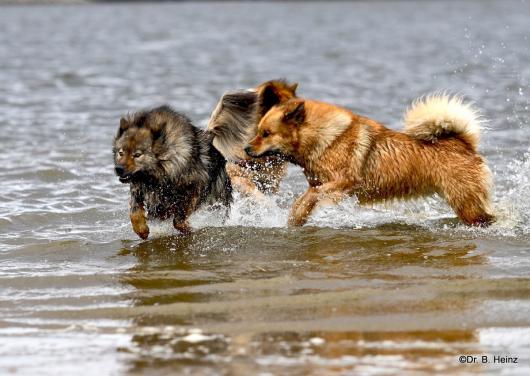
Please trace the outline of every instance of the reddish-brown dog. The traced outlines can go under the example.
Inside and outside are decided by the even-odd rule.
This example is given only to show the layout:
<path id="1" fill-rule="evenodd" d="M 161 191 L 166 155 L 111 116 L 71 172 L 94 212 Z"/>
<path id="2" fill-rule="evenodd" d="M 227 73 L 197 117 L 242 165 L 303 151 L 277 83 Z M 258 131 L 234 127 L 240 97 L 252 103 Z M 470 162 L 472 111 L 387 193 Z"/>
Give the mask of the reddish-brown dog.
<path id="1" fill-rule="evenodd" d="M 356 195 L 361 204 L 397 198 L 410 198 L 437 193 L 446 199 L 462 221 L 469 225 L 488 225 L 493 221 L 490 206 L 491 173 L 484 160 L 477 152 L 480 121 L 476 111 L 460 98 L 443 95 L 434 95 L 416 101 L 406 114 L 404 132 L 393 131 L 374 121 L 333 105 L 316 101 L 293 98 L 274 106 L 264 115 L 259 124 L 257 134 L 245 150 L 252 157 L 275 155 L 290 161 L 302 167 L 309 183 L 309 189 L 295 201 L 290 213 L 289 224 L 299 226 L 305 224 L 314 207 L 325 201 L 335 202 L 347 196 Z"/>

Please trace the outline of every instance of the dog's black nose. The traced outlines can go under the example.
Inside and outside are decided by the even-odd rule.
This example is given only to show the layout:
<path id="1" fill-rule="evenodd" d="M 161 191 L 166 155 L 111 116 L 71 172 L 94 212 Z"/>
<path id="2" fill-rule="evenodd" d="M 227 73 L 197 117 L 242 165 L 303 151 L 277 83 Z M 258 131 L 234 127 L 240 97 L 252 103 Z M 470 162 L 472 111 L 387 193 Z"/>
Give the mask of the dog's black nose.
<path id="1" fill-rule="evenodd" d="M 115 166 L 115 171 L 118 176 L 122 176 L 123 175 L 125 171 L 123 167 L 121 166 Z"/>
<path id="2" fill-rule="evenodd" d="M 247 146 L 244 150 L 246 154 L 252 157 L 255 156 L 252 154 L 252 150 L 250 146 Z"/>

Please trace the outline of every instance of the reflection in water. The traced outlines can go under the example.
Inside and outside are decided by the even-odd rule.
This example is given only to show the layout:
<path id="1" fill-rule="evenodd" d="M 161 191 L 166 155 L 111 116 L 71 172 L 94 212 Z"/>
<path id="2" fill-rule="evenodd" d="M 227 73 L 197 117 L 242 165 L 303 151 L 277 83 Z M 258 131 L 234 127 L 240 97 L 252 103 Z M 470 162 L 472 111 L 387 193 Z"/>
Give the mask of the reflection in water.
<path id="1" fill-rule="evenodd" d="M 176 236 L 158 238 L 125 246 L 119 255 L 135 255 L 137 263 L 120 277 L 122 282 L 135 288 L 130 294 L 135 307 L 142 307 L 142 312 L 134 315 L 134 326 L 140 330 L 121 351 L 131 354 L 130 373 L 136 373 L 149 366 L 167 370 L 194 371 L 208 369 L 243 375 L 259 369 L 282 373 L 340 373 L 346 370 L 362 370 L 366 367 L 379 367 L 383 370 L 451 371 L 463 367 L 456 361 L 459 354 L 479 352 L 475 324 L 467 320 L 486 298 L 491 287 L 479 280 L 488 265 L 488 258 L 478 249 L 475 241 L 443 237 L 403 225 L 385 225 L 377 228 L 358 231 L 309 228 L 295 230 L 235 228 L 230 231 L 220 228 L 202 229 L 188 237 Z M 466 371 L 481 370 L 475 366 L 466 366 Z M 230 251 L 223 250 L 230 243 Z"/>

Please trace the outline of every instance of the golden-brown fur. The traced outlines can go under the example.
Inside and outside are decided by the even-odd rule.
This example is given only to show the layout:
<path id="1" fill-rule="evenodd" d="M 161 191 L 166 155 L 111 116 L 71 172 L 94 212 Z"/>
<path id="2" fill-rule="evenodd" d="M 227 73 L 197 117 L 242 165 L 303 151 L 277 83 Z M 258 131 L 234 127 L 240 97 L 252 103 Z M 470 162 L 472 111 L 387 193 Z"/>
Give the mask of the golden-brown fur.
<path id="1" fill-rule="evenodd" d="M 445 198 L 463 222 L 470 225 L 487 225 L 493 221 L 489 206 L 489 194 L 491 183 L 490 172 L 482 157 L 476 151 L 480 121 L 473 109 L 458 98 L 439 95 L 416 101 L 405 117 L 405 133 L 393 131 L 374 121 L 333 105 L 317 101 L 295 98 L 273 107 L 260 121 L 257 134 L 246 149 L 247 153 L 255 157 L 271 155 L 279 155 L 302 167 L 309 183 L 309 188 L 293 205 L 289 219 L 290 225 L 304 225 L 315 206 L 325 201 L 336 202 L 347 196 L 356 195 L 361 203 L 373 202 L 397 198 L 410 198 L 437 193 Z"/>
<path id="2" fill-rule="evenodd" d="M 286 172 L 287 166 L 286 162 L 276 157 L 262 158 L 251 158 L 242 150 L 256 134 L 257 125 L 262 117 L 274 106 L 295 97 L 297 84 L 289 84 L 282 80 L 272 80 L 263 83 L 251 90 L 231 92 L 225 93 L 212 113 L 207 127 L 214 135 L 213 145 L 229 160 L 227 168 L 233 187 L 244 194 L 260 195 L 262 193 L 277 193 L 281 181 Z"/>

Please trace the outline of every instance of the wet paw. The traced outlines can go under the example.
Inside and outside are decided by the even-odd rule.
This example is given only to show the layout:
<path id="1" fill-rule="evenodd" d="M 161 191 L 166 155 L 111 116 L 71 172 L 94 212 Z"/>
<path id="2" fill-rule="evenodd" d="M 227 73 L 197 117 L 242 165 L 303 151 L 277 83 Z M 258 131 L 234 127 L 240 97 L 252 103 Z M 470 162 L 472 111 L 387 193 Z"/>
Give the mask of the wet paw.
<path id="1" fill-rule="evenodd" d="M 299 218 L 292 216 L 288 218 L 288 226 L 291 227 L 299 227 L 304 225 L 307 221 L 307 219 L 305 218 Z"/>
<path id="2" fill-rule="evenodd" d="M 131 223 L 134 231 L 140 238 L 146 240 L 149 234 L 149 229 L 146 221 L 145 214 L 143 210 L 138 210 L 131 213 L 130 216 Z"/>
<path id="3" fill-rule="evenodd" d="M 174 223 L 173 225 L 175 229 L 181 232 L 182 234 L 187 235 L 191 234 L 192 230 L 188 223 Z"/>
<path id="4" fill-rule="evenodd" d="M 144 225 L 146 226 L 138 226 L 136 229 L 133 225 L 133 229 L 138 236 L 142 239 L 144 240 L 148 238 L 149 233 L 149 229 L 148 226 Z"/>

